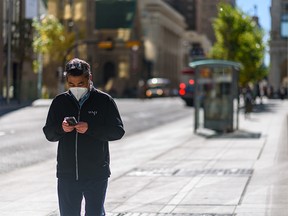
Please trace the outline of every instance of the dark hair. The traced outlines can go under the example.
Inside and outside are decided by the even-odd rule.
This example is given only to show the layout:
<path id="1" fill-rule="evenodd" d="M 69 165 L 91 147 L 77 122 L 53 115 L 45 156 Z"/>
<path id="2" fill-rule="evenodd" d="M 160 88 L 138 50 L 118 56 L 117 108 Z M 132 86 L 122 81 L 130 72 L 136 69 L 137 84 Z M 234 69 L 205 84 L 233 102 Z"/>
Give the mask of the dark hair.
<path id="1" fill-rule="evenodd" d="M 78 76 L 85 75 L 85 77 L 89 78 L 90 74 L 91 76 L 90 66 L 86 61 L 76 58 L 75 58 L 71 60 L 66 64 L 65 69 L 64 76 L 67 77 L 69 75 L 74 76 Z"/>

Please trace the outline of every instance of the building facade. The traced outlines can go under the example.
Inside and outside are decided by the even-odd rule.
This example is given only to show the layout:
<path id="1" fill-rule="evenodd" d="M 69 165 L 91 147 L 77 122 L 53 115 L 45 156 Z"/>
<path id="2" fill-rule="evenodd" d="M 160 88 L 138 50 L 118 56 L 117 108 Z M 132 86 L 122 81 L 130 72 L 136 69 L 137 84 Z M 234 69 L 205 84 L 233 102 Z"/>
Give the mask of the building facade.
<path id="1" fill-rule="evenodd" d="M 212 24 L 214 19 L 217 15 L 217 5 L 221 2 L 228 3 L 235 7 L 235 0 L 213 0 L 215 1 L 207 0 L 164 0 L 165 2 L 176 10 L 182 15 L 183 15 L 187 24 L 184 39 L 185 37 L 185 44 L 187 56 L 185 57 L 187 63 L 194 60 L 206 58 L 216 40 Z"/>
<path id="2" fill-rule="evenodd" d="M 196 0 L 163 0 L 170 5 L 182 15 L 184 16 L 187 26 L 186 25 L 186 30 L 192 31 L 196 31 L 196 21 L 197 19 L 196 14 L 197 16 L 196 7 Z"/>
<path id="3" fill-rule="evenodd" d="M 174 86 L 178 85 L 178 73 L 183 66 L 183 61 L 182 38 L 184 34 L 185 27 L 185 20 L 178 12 L 170 7 L 161 0 L 142 0 L 121 1 L 89 0 L 85 1 L 77 0 L 72 1 L 64 0 L 48 0 L 48 7 L 49 13 L 55 15 L 66 27 L 79 34 L 78 41 L 88 41 L 80 46 L 75 47 L 70 54 L 87 60 L 92 66 L 93 81 L 95 86 L 108 92 L 114 96 L 136 96 L 139 82 L 154 77 L 160 77 L 170 79 Z M 53 86 L 51 72 L 49 76 L 44 77 L 44 82 L 50 82 L 49 86 Z"/>
<path id="4" fill-rule="evenodd" d="M 34 100 L 37 96 L 37 75 L 33 71 L 32 67 L 33 55 L 32 45 L 33 32 L 31 22 L 32 24 L 32 19 L 26 19 L 25 14 L 25 7 L 26 1 L 18 0 L 4 0 L 0 2 L 0 69 L 0 103 L 6 100 L 8 104 L 10 100 L 17 100 L 18 102 Z"/>
<path id="5" fill-rule="evenodd" d="M 184 17 L 182 16 L 175 10 L 162 1 L 150 0 L 139 1 L 139 6 L 141 13 L 142 31 L 142 35 L 144 46 L 144 54 L 145 61 L 150 66 L 150 70 L 146 76 L 147 78 L 156 77 L 168 78 L 175 84 L 173 87 L 178 87 L 179 77 L 179 71 L 184 67 L 184 59 L 183 40 L 184 38 L 186 25 Z"/>
<path id="6" fill-rule="evenodd" d="M 50 56 L 44 56 L 43 79 L 43 86 L 45 93 L 49 97 L 53 97 L 64 90 L 65 90 L 64 81 L 63 76 L 62 78 L 64 68 L 67 61 L 74 57 L 78 57 L 86 60 L 91 62 L 92 57 L 93 53 L 89 48 L 89 43 L 85 42 L 91 40 L 92 44 L 97 42 L 92 40 L 94 38 L 93 35 L 94 19 L 92 18 L 95 13 L 95 6 L 94 0 L 72 0 L 47 0 L 47 8 L 48 14 L 52 15 L 57 18 L 64 27 L 67 33 L 74 35 L 74 40 L 71 45 L 71 46 L 67 48 L 67 51 L 63 58 L 56 62 L 51 60 Z"/>
<path id="7" fill-rule="evenodd" d="M 269 83 L 274 90 L 276 91 L 283 86 L 283 87 L 288 88 L 288 0 L 271 0 L 271 29 L 270 52 L 270 64 Z"/>
<path id="8" fill-rule="evenodd" d="M 118 1 L 110 2 L 99 0 L 95 2 L 95 10 L 94 14 L 95 20 L 95 24 L 93 29 L 94 37 L 98 39 L 99 43 L 92 48 L 94 51 L 94 55 L 92 56 L 92 60 L 94 67 L 94 82 L 97 87 L 100 88 L 114 96 L 135 96 L 138 80 L 141 78 L 142 68 L 143 45 L 141 39 L 141 24 L 139 17 L 137 5 L 137 1 Z M 111 11 L 108 14 L 107 11 Z"/>
<path id="9" fill-rule="evenodd" d="M 236 0 L 212 0 L 214 1 L 208 0 L 196 0 L 196 31 L 200 34 L 208 35 L 207 36 L 213 45 L 216 40 L 212 24 L 213 23 L 213 19 L 217 17 L 217 13 L 218 13 L 217 9 L 217 5 L 221 2 L 225 3 L 230 4 L 233 6 L 237 5 L 236 4 Z"/>
<path id="10" fill-rule="evenodd" d="M 217 15 L 217 5 L 221 2 L 230 4 L 235 7 L 236 3 L 236 0 L 212 0 L 214 1 L 208 0 L 163 0 L 166 2 L 182 14 L 185 18 L 187 25 L 187 30 L 196 32 L 201 35 L 206 35 L 212 44 L 215 42 L 215 38 L 214 31 L 212 25 L 213 20 Z"/>

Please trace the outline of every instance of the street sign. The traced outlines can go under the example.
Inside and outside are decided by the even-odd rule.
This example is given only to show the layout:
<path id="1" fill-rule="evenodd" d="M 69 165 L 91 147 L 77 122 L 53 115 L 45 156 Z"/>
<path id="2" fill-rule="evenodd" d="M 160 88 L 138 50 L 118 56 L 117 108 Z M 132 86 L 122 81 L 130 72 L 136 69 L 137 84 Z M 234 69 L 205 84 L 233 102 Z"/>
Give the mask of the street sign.
<path id="1" fill-rule="evenodd" d="M 139 42 L 141 41 L 127 41 L 125 44 L 125 45 L 127 48 L 131 48 L 137 46 L 135 47 L 139 47 L 141 43 Z"/>
<path id="2" fill-rule="evenodd" d="M 111 41 L 103 41 L 98 43 L 98 47 L 102 49 L 109 49 L 113 48 L 113 42 Z"/>

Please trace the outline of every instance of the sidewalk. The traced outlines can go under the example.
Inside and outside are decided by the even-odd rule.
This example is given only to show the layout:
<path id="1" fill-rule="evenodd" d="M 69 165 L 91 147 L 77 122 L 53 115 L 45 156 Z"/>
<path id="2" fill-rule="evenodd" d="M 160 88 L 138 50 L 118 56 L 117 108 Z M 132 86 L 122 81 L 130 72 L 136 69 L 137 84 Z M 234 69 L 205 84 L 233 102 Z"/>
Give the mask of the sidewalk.
<path id="1" fill-rule="evenodd" d="M 271 100 L 265 105 L 262 111 L 251 115 L 251 119 L 245 119 L 240 114 L 240 127 L 241 133 L 237 132 L 226 136 L 207 139 L 192 134 L 191 123 L 189 118 L 158 129 L 151 134 L 147 133 L 135 140 L 126 140 L 127 144 L 135 147 L 132 157 L 130 149 L 121 149 L 121 143 L 115 147 L 112 155 L 118 154 L 125 155 L 121 162 L 117 160 L 118 164 L 123 164 L 126 169 L 121 171 L 122 175 L 111 181 L 107 199 L 107 207 L 113 214 L 127 212 L 127 216 L 132 212 L 138 215 L 161 213 L 165 215 L 181 215 L 179 214 L 214 216 L 230 216 L 234 215 L 241 216 L 247 215 L 260 216 L 277 216 L 288 215 L 285 211 L 288 203 L 288 185 L 287 180 L 288 176 L 287 127 L 287 119 L 288 105 L 287 101 L 275 101 Z M 261 134 L 260 138 L 248 134 Z M 137 157 L 146 157 L 141 160 Z"/>
<path id="2" fill-rule="evenodd" d="M 240 117 L 240 131 L 236 133 L 210 138 L 193 134 L 193 116 L 131 136 L 126 137 L 122 140 L 110 143 L 112 176 L 109 184 L 106 201 L 107 216 L 121 215 L 136 216 L 170 215 L 213 216 L 265 216 L 288 216 L 286 210 L 288 203 L 288 161 L 287 128 L 288 101 L 271 100 L 266 102 L 263 108 L 252 114 L 250 119 L 244 119 L 241 112 Z M 55 161 L 53 160 L 3 175 L 0 180 L 0 208 L 1 216 L 58 216 L 56 188 Z"/>

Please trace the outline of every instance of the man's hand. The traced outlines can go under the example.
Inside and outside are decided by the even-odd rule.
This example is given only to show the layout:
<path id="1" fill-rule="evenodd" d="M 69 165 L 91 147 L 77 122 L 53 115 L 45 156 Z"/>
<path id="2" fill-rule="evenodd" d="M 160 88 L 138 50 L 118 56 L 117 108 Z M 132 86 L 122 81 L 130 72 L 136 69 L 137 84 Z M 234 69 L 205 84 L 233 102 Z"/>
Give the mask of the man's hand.
<path id="1" fill-rule="evenodd" d="M 70 132 L 74 130 L 75 126 L 71 126 L 68 124 L 66 120 L 65 119 L 62 123 L 62 127 L 65 132 Z"/>
<path id="2" fill-rule="evenodd" d="M 79 122 L 78 124 L 74 126 L 77 132 L 83 134 L 88 130 L 88 123 L 84 122 Z"/>

